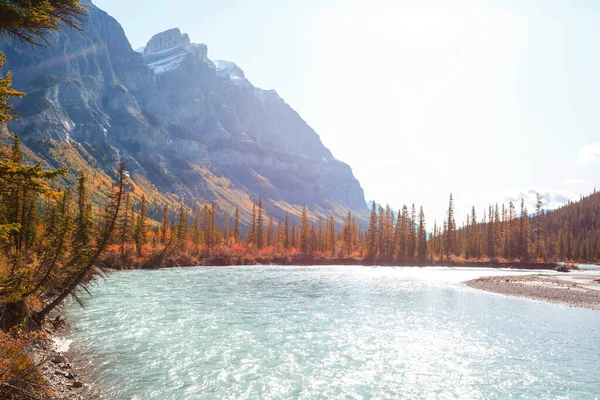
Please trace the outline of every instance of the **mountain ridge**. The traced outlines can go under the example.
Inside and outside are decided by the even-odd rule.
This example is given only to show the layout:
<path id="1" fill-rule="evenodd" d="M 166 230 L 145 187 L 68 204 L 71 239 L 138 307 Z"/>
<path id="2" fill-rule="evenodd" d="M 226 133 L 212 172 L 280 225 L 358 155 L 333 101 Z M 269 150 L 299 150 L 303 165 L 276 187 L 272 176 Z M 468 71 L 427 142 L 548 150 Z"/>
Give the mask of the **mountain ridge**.
<path id="1" fill-rule="evenodd" d="M 366 221 L 367 210 L 363 191 L 348 165 L 336 159 L 322 143 L 318 135 L 275 91 L 256 88 L 246 78 L 242 69 L 230 61 L 210 61 L 206 44 L 192 43 L 188 35 L 175 28 L 155 34 L 141 52 L 133 50 L 119 22 L 88 1 L 83 1 L 89 12 L 81 32 L 66 28 L 62 32 L 49 34 L 50 49 L 33 51 L 7 39 L 0 42 L 0 48 L 8 57 L 7 67 L 14 72 L 14 86 L 29 93 L 22 99 L 14 102 L 18 118 L 9 128 L 20 135 L 27 146 L 37 149 L 40 141 L 54 147 L 74 146 L 83 160 L 91 158 L 105 172 L 111 171 L 118 160 L 125 161 L 130 171 L 154 187 L 152 191 L 159 202 L 183 200 L 187 203 L 218 201 L 222 213 L 232 215 L 235 207 L 240 207 L 242 220 L 250 221 L 252 203 L 263 197 L 267 212 L 281 219 L 287 212 L 298 218 L 304 203 L 309 209 L 313 220 L 333 214 L 340 222 L 349 209 L 356 213 L 358 222 Z M 44 160 L 54 165 L 70 164 L 46 152 Z"/>

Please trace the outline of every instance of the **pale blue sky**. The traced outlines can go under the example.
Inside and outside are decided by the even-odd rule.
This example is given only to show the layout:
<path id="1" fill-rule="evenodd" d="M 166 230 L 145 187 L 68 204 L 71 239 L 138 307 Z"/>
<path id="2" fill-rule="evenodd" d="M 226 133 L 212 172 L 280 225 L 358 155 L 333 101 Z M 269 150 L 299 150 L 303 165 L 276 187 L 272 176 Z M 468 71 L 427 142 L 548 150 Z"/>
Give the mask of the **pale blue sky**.
<path id="1" fill-rule="evenodd" d="M 481 212 L 487 203 L 518 198 L 536 190 L 547 194 L 552 203 L 592 191 L 600 168 L 600 2 L 593 0 L 430 0 L 327 0 L 302 2 L 279 0 L 236 1 L 160 0 L 95 0 L 96 4 L 120 20 L 134 48 L 144 45 L 153 34 L 177 26 L 195 42 L 208 44 L 209 58 L 236 61 L 250 81 L 263 89 L 275 89 L 315 129 L 336 157 L 350 164 L 369 198 L 399 208 L 405 203 L 423 204 L 429 221 L 443 218 L 449 192 L 454 192 L 458 217 L 465 215 L 472 204 Z"/>

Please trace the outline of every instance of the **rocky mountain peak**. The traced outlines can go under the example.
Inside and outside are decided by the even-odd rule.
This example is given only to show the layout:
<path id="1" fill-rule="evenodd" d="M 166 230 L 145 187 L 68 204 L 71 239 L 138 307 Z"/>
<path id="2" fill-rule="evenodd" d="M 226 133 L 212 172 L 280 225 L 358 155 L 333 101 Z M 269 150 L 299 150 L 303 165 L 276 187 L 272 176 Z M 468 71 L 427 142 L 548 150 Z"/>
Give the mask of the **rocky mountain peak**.
<path id="1" fill-rule="evenodd" d="M 191 43 L 188 34 L 182 34 L 179 28 L 174 28 L 154 35 L 143 49 L 143 55 L 148 61 L 151 67 L 157 74 L 173 68 L 173 66 L 178 66 L 185 56 L 189 54 L 203 62 L 208 62 L 207 45 L 201 44 Z"/>
<path id="2" fill-rule="evenodd" d="M 178 27 L 155 34 L 148 42 L 144 50 L 144 56 L 149 56 L 163 51 L 172 49 L 177 47 L 181 47 L 187 51 L 190 51 L 191 47 L 189 36 L 187 34 L 183 35 Z"/>
<path id="3" fill-rule="evenodd" d="M 175 28 L 154 35 L 144 48 L 134 52 L 119 22 L 85 0 L 89 13 L 82 31 L 67 28 L 52 36 L 52 48 L 33 51 L 18 43 L 0 41 L 0 48 L 7 56 L 9 68 L 15 73 L 14 87 L 26 91 L 29 95 L 14 102 L 19 118 L 11 123 L 11 130 L 20 134 L 24 144 L 51 164 L 81 169 L 81 165 L 111 172 L 119 159 L 125 161 L 135 182 L 156 193 L 172 193 L 188 202 L 208 203 L 216 200 L 224 212 L 231 215 L 238 206 L 246 222 L 252 215 L 250 205 L 260 197 L 265 198 L 265 207 L 271 215 L 282 219 L 287 213 L 298 219 L 304 203 L 316 215 L 327 217 L 332 214 L 341 222 L 350 208 L 361 222 L 367 212 L 363 191 L 348 165 L 335 159 L 314 130 L 274 90 L 263 90 L 252 85 L 238 64 L 228 61 L 209 61 L 205 45 L 192 43 L 189 36 Z M 48 139 L 52 139 L 56 150 L 50 150 Z"/>

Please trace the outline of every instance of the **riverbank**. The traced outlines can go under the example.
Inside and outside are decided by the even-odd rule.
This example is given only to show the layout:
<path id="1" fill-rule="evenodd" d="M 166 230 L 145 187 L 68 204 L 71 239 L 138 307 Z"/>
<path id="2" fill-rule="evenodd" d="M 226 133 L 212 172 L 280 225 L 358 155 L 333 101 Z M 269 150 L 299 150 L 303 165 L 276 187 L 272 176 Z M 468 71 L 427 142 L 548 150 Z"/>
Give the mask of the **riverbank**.
<path id="1" fill-rule="evenodd" d="M 160 253 L 145 260 L 136 262 L 129 260 L 124 262 L 116 257 L 111 258 L 113 262 L 104 266 L 111 269 L 155 269 L 175 267 L 198 266 L 231 266 L 254 265 L 275 265 L 286 266 L 290 265 L 305 266 L 326 266 L 331 265 L 354 266 L 384 266 L 407 267 L 443 267 L 494 268 L 541 270 L 558 270 L 559 264 L 555 263 L 513 262 L 449 261 L 413 260 L 400 260 L 360 258 L 326 257 L 319 255 L 300 254 L 265 256 L 218 254 L 208 256 L 204 255 L 195 256 L 185 255 L 177 255 Z"/>
<path id="2" fill-rule="evenodd" d="M 40 374 L 44 377 L 47 383 L 47 387 L 52 394 L 41 398 L 45 400 L 89 400 L 94 398 L 92 395 L 92 388 L 86 384 L 82 376 L 85 375 L 83 369 L 81 369 L 70 360 L 70 341 L 64 338 L 67 336 L 69 327 L 67 322 L 59 313 L 53 313 L 53 316 L 46 321 L 43 330 L 46 335 L 46 339 L 35 343 L 29 350 L 32 358 L 36 364 L 40 365 L 39 370 Z"/>
<path id="3" fill-rule="evenodd" d="M 540 275 L 485 277 L 465 282 L 468 286 L 473 288 L 501 294 L 549 302 L 555 304 L 563 305 L 571 307 L 578 307 L 596 310 L 600 310 L 600 280 L 599 276 L 580 275 L 572 274 L 548 275 Z"/>

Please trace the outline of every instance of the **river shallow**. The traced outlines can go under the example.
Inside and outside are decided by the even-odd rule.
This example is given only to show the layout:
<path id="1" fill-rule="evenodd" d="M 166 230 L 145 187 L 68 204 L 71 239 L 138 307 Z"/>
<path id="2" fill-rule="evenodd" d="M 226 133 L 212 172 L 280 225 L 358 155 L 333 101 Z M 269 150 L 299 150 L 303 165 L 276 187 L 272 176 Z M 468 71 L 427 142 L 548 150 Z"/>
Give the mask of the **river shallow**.
<path id="1" fill-rule="evenodd" d="M 529 399 L 596 398 L 600 393 L 600 312 L 569 308 L 478 291 L 460 283 L 480 276 L 533 273 L 482 269 L 418 268 L 252 266 L 246 267 L 211 267 L 118 272 L 96 284 L 84 310 L 73 302 L 67 307 L 75 350 L 85 355 L 93 385 L 104 391 L 103 399 L 295 399 L 448 398 L 483 399 L 512 397 Z"/>

